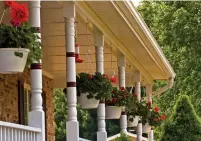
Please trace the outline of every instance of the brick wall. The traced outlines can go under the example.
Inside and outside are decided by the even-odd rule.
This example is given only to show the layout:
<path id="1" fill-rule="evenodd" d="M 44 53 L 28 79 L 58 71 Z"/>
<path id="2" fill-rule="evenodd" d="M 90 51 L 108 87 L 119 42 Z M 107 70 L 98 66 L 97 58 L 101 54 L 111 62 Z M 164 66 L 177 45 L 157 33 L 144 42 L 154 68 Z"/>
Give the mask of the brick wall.
<path id="1" fill-rule="evenodd" d="M 18 123 L 19 118 L 18 115 L 18 79 L 24 79 L 25 82 L 29 84 L 30 84 L 30 71 L 27 69 L 26 69 L 23 74 L 0 74 L 0 120 L 14 123 Z M 54 121 L 53 104 L 53 89 L 51 86 L 51 79 L 43 75 L 42 80 L 43 78 L 43 91 L 46 96 L 46 118 L 47 124 L 46 122 L 47 128 L 47 141 L 54 141 L 55 139 Z"/>

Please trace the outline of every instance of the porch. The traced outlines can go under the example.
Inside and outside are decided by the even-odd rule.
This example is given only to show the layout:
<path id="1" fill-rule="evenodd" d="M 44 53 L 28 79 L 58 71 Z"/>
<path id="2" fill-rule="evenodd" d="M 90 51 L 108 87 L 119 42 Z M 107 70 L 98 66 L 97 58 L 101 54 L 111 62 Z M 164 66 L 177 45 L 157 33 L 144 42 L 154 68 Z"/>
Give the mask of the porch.
<path id="1" fill-rule="evenodd" d="M 129 1 L 114 2 L 114 1 L 95 2 L 87 1 L 72 2 L 62 1 L 35 1 L 29 2 L 30 10 L 30 23 L 37 28 L 41 28 L 41 40 L 43 48 L 42 70 L 41 66 L 30 69 L 31 73 L 30 83 L 30 91 L 32 91 L 32 96 L 36 96 L 35 90 L 37 90 L 37 97 L 33 97 L 31 105 L 35 106 L 28 112 L 33 112 L 30 117 L 28 126 L 5 122 L 0 122 L 0 141 L 32 141 L 45 141 L 45 117 L 42 103 L 36 101 L 42 101 L 42 71 L 47 75 L 51 80 L 51 88 L 66 88 L 71 93 L 68 95 L 69 117 L 67 124 L 67 134 L 72 136 L 67 136 L 67 141 L 78 141 L 79 137 L 79 131 L 76 110 L 77 99 L 76 94 L 76 87 L 71 84 L 76 84 L 75 75 L 80 72 L 87 72 L 91 74 L 97 71 L 110 76 L 117 76 L 119 84 L 115 87 L 137 86 L 143 86 L 147 87 L 147 100 L 151 100 L 152 94 L 152 86 L 154 80 L 166 80 L 168 85 L 155 94 L 159 94 L 170 88 L 170 83 L 172 83 L 175 76 L 174 72 L 171 67 L 160 48 L 134 7 L 133 2 Z M 105 104 L 102 102 L 97 110 L 98 118 L 97 141 L 107 141 L 107 133 L 105 127 Z M 139 125 L 137 135 L 138 141 L 142 141 L 142 125 Z M 121 132 L 127 132 L 127 120 L 122 120 Z M 84 62 L 75 64 L 75 54 L 85 61 Z M 5 17 L 2 23 L 9 23 L 9 13 L 5 13 Z M 75 49 L 75 43 L 79 45 L 79 51 Z M 140 92 L 138 92 L 138 99 L 141 100 Z M 3 3 L 0 1 L 0 6 L 3 7 Z M 0 11 L 4 11 L 2 7 Z M 121 118 L 125 118 L 123 114 Z"/>

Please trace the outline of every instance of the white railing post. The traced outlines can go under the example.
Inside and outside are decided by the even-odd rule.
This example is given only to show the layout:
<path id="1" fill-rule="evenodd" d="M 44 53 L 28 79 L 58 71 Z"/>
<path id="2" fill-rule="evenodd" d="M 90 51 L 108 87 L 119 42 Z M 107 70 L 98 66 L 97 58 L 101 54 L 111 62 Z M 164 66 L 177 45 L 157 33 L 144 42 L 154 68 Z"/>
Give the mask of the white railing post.
<path id="1" fill-rule="evenodd" d="M 40 128 L 41 130 L 41 131 L 38 138 L 39 141 L 45 141 L 45 117 L 42 105 L 42 67 L 41 63 L 35 63 L 31 64 L 30 74 L 31 84 L 31 110 L 29 113 L 28 125 L 33 127 Z M 37 29 L 38 32 L 35 34 L 38 34 L 39 38 L 41 36 L 40 31 L 40 25 L 41 27 L 40 18 L 40 0 L 35 0 L 37 1 L 31 1 L 29 2 L 29 6 L 30 12 L 29 10 L 30 16 L 30 24 Z"/>
<path id="2" fill-rule="evenodd" d="M 104 54 L 103 50 L 104 46 L 104 37 L 102 33 L 96 28 L 94 28 L 94 43 L 96 54 L 96 71 L 102 73 L 100 74 L 104 74 Z M 97 141 L 107 141 L 107 136 L 105 120 L 105 105 L 104 101 L 100 101 L 99 105 L 97 109 L 97 114 L 98 126 L 97 137 Z"/>
<path id="3" fill-rule="evenodd" d="M 124 88 L 126 87 L 125 82 L 126 76 L 125 78 L 125 73 L 126 61 L 125 57 L 122 53 L 118 52 L 117 57 L 118 67 L 119 85 L 120 87 L 124 87 Z M 125 110 L 125 106 L 124 108 L 123 106 L 122 111 L 120 118 L 120 124 L 121 132 L 126 134 L 127 132 L 127 116 Z"/>
<path id="4" fill-rule="evenodd" d="M 139 71 L 137 71 L 134 73 L 134 77 L 135 81 L 134 79 L 135 83 L 135 92 L 137 95 L 138 102 L 139 101 L 141 101 L 141 75 Z M 142 141 L 142 121 L 139 121 L 138 125 L 137 126 L 137 132 L 136 130 L 137 134 L 137 141 Z"/>
<path id="5" fill-rule="evenodd" d="M 152 84 L 148 84 L 147 83 L 146 88 L 147 102 L 151 102 L 152 105 Z M 150 134 L 149 132 L 148 137 L 149 141 L 154 141 L 154 136 L 153 129 L 151 129 Z"/>
<path id="6" fill-rule="evenodd" d="M 77 103 L 76 81 L 76 73 L 75 54 L 75 12 L 75 6 L 73 2 L 69 2 L 65 4 L 63 8 L 63 14 L 65 22 L 65 31 L 66 51 L 66 59 L 67 87 L 67 96 L 68 102 L 67 100 L 68 110 L 68 120 L 66 124 L 67 136 L 67 141 L 78 141 L 79 139 L 79 124 L 77 120 L 77 111 L 76 107 Z"/>

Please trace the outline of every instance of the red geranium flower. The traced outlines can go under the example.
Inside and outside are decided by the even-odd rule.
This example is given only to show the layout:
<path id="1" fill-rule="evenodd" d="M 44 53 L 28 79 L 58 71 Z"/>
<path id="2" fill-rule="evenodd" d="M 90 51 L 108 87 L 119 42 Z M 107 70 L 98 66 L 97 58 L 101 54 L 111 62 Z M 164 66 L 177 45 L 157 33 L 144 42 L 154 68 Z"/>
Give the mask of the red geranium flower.
<path id="1" fill-rule="evenodd" d="M 148 101 L 147 104 L 148 107 L 151 107 L 152 103 L 151 101 Z"/>
<path id="2" fill-rule="evenodd" d="M 89 77 L 91 80 L 93 77 L 93 75 L 89 74 L 88 78 Z"/>
<path id="3" fill-rule="evenodd" d="M 117 81 L 116 77 L 111 77 L 110 80 L 111 82 L 116 83 Z"/>
<path id="4" fill-rule="evenodd" d="M 158 119 L 159 118 L 154 118 L 154 122 L 155 120 L 157 123 Z"/>
<path id="5" fill-rule="evenodd" d="M 160 110 L 158 107 L 155 107 L 154 110 L 154 112 L 158 113 Z"/>
<path id="6" fill-rule="evenodd" d="M 133 97 L 137 97 L 137 94 L 132 94 Z"/>
<path id="7" fill-rule="evenodd" d="M 4 1 L 4 4 L 5 8 L 12 7 L 13 1 L 9 0 L 11 1 Z"/>
<path id="8" fill-rule="evenodd" d="M 165 115 L 161 115 L 161 120 L 165 120 L 166 118 L 166 116 Z"/>
<path id="9" fill-rule="evenodd" d="M 26 22 L 28 21 L 29 13 L 28 9 L 26 4 L 19 4 L 15 2 L 12 3 L 11 12 L 11 19 L 12 23 L 17 23 L 21 24 L 22 22 Z"/>
<path id="10" fill-rule="evenodd" d="M 120 87 L 120 91 L 121 89 L 122 91 L 126 89 L 124 87 Z"/>
<path id="11" fill-rule="evenodd" d="M 115 98 L 112 99 L 112 102 L 115 104 L 117 100 L 116 96 Z"/>

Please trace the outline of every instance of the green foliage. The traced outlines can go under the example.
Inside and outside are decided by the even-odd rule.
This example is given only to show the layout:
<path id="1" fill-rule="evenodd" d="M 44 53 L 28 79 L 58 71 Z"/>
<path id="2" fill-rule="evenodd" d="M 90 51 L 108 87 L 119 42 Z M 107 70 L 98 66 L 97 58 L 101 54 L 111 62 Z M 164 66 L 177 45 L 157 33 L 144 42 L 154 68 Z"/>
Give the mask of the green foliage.
<path id="1" fill-rule="evenodd" d="M 162 111 L 166 113 L 167 118 L 171 115 L 173 107 L 177 99 L 181 93 L 188 95 L 192 98 L 192 102 L 198 115 L 201 116 L 201 97 L 200 93 L 201 89 L 201 77 L 197 77 L 201 75 L 201 56 L 200 52 L 201 48 L 201 39 L 200 41 L 201 33 L 200 31 L 201 27 L 201 11 L 200 13 L 201 2 L 195 1 L 166 1 L 168 2 L 160 1 L 154 1 L 150 2 L 144 0 L 138 8 L 138 10 L 153 34 L 159 44 L 174 70 L 176 74 L 175 82 L 173 88 L 161 96 L 153 99 L 153 103 L 159 106 Z M 159 82 L 154 89 L 164 85 L 163 82 Z M 159 131 L 156 131 L 159 136 L 155 136 L 156 140 L 160 135 Z"/>
<path id="2" fill-rule="evenodd" d="M 131 104 L 132 100 L 132 95 L 124 88 L 123 88 L 119 90 L 115 87 L 114 86 L 112 93 L 112 99 L 107 99 L 106 101 L 106 105 L 109 106 L 125 106 L 129 105 L 130 102 Z"/>
<path id="3" fill-rule="evenodd" d="M 121 134 L 120 137 L 116 138 L 115 141 L 132 141 L 131 137 L 130 139 L 126 134 Z"/>
<path id="4" fill-rule="evenodd" d="M 66 96 L 61 89 L 55 89 L 54 92 L 54 107 L 55 125 L 56 125 L 55 130 L 56 141 L 62 141 L 66 140 L 66 125 L 68 113 L 67 100 Z M 97 130 L 96 114 L 96 110 L 84 110 L 77 106 L 77 110 L 79 125 L 79 131 L 80 137 L 88 139 L 95 141 L 96 139 L 96 132 L 93 132 Z"/>
<path id="5" fill-rule="evenodd" d="M 113 88 L 111 84 L 109 79 L 105 76 L 107 75 L 102 75 L 101 73 L 97 72 L 96 71 L 95 75 L 91 75 L 86 73 L 79 73 L 76 78 L 77 85 L 77 89 L 79 92 L 80 93 L 84 93 L 88 92 L 87 98 L 95 98 L 101 100 L 107 99 L 111 99 L 111 95 Z"/>
<path id="6" fill-rule="evenodd" d="M 34 33 L 37 33 L 36 29 L 30 26 L 30 24 L 26 23 L 22 23 L 21 25 L 17 27 L 13 27 L 9 25 L 0 24 L 0 48 L 26 48 L 30 50 L 30 52 L 28 56 L 27 65 L 29 65 L 35 61 L 39 62 L 39 61 L 42 57 L 41 43 L 39 41 L 40 37 L 36 34 Z M 15 55 L 19 57 L 23 57 L 23 53 L 19 52 L 15 52 Z"/>
<path id="7" fill-rule="evenodd" d="M 173 112 L 170 118 L 167 123 L 166 123 L 164 128 L 164 132 L 160 140 L 163 141 L 200 141 L 201 139 L 201 122 L 194 109 L 190 101 L 188 96 L 182 95 L 178 100 L 175 106 L 174 107 Z"/>

